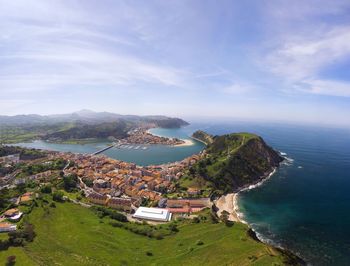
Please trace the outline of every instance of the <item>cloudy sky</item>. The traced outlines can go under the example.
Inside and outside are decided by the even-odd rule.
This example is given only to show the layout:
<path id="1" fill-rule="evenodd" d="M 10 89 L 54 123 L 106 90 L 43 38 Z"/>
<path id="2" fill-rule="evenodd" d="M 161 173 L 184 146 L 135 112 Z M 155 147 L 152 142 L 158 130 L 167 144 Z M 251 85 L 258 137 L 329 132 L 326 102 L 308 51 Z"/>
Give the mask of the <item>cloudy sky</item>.
<path id="1" fill-rule="evenodd" d="M 125 114 L 161 114 L 185 117 L 226 117 L 262 120 L 279 120 L 342 125 L 350 125 L 350 1 L 259 1 L 215 1 L 194 0 L 152 1 L 109 1 L 75 0 L 59 1 L 0 0 L 0 114 L 38 113 L 42 114 L 65 113 L 85 108 L 97 111 L 110 111 Z"/>

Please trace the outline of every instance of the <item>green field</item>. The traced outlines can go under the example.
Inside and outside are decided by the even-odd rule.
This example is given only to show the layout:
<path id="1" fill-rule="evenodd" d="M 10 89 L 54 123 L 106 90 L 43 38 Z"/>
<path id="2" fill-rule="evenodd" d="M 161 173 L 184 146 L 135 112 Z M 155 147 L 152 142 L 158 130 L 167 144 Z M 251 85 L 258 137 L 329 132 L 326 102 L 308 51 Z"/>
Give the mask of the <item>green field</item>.
<path id="1" fill-rule="evenodd" d="M 138 235 L 122 228 L 111 227 L 109 218 L 100 219 L 89 209 L 70 203 L 56 203 L 56 208 L 49 208 L 49 212 L 40 207 L 35 207 L 29 217 L 29 221 L 35 225 L 35 231 L 37 235 L 33 243 L 29 243 L 24 247 L 11 248 L 0 252 L 0 265 L 5 264 L 7 256 L 16 255 L 16 265 L 255 265 L 282 265 L 283 256 L 277 251 L 261 243 L 255 241 L 247 236 L 247 226 L 238 223 L 231 227 L 227 227 L 223 223 L 213 224 L 208 221 L 196 224 L 183 222 L 179 224 L 179 232 L 160 240 Z M 197 244 L 199 240 L 203 242 L 202 246 Z"/>

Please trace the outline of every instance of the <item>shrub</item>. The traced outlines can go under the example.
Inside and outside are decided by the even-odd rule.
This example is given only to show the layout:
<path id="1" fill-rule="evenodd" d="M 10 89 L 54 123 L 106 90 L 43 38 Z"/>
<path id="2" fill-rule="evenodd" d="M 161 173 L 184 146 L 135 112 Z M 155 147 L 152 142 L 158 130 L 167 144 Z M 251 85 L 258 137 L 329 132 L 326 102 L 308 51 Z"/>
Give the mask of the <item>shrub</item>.
<path id="1" fill-rule="evenodd" d="M 198 217 L 194 217 L 192 220 L 193 223 L 200 223 L 200 219 Z"/>
<path id="2" fill-rule="evenodd" d="M 13 255 L 8 257 L 7 258 L 6 266 L 10 266 L 15 265 L 16 261 L 16 256 Z"/>
<path id="3" fill-rule="evenodd" d="M 9 241 L 7 240 L 0 240 L 0 250 L 7 250 L 9 246 Z"/>
<path id="4" fill-rule="evenodd" d="M 200 240 L 197 240 L 196 243 L 196 245 L 200 245 L 199 246 L 204 244 L 204 242 Z"/>
<path id="5" fill-rule="evenodd" d="M 153 253 L 149 251 L 147 251 L 146 254 L 148 256 L 153 256 Z"/>
<path id="6" fill-rule="evenodd" d="M 55 191 L 53 194 L 52 199 L 53 197 L 53 200 L 58 202 L 62 202 L 63 200 L 64 193 L 61 191 Z"/>
<path id="7" fill-rule="evenodd" d="M 46 185 L 42 187 L 41 190 L 42 193 L 51 194 L 52 193 L 52 189 L 50 185 Z"/>
<path id="8" fill-rule="evenodd" d="M 169 227 L 170 231 L 174 232 L 178 232 L 179 231 L 177 227 L 177 225 L 173 224 L 169 224 L 168 229 Z"/>

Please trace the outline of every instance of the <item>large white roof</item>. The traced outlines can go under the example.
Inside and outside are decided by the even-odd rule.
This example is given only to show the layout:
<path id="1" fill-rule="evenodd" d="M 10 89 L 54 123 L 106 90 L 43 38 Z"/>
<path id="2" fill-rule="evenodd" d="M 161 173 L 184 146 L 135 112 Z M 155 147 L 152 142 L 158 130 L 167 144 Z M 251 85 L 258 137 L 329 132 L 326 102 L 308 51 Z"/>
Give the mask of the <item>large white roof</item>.
<path id="1" fill-rule="evenodd" d="M 170 221 L 171 219 L 171 214 L 167 209 L 157 208 L 139 207 L 133 216 L 134 218 L 150 220 L 159 221 Z"/>

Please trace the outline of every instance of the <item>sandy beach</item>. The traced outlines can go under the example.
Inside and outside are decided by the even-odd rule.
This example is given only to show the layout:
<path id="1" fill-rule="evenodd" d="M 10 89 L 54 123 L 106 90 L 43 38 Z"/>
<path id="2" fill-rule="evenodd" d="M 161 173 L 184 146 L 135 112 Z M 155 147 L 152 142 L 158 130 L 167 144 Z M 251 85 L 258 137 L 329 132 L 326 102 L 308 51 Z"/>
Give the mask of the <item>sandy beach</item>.
<path id="1" fill-rule="evenodd" d="M 173 146 L 177 147 L 188 146 L 194 145 L 194 142 L 192 140 L 188 139 L 182 139 L 180 140 L 184 141 L 184 143 L 176 145 Z"/>
<path id="2" fill-rule="evenodd" d="M 237 202 L 237 197 L 238 193 L 232 193 L 222 196 L 217 200 L 215 202 L 216 207 L 220 210 L 217 211 L 217 215 L 220 217 L 221 214 L 224 210 L 228 212 L 229 214 L 229 220 L 232 221 L 240 221 L 239 217 L 237 213 L 238 209 Z"/>

